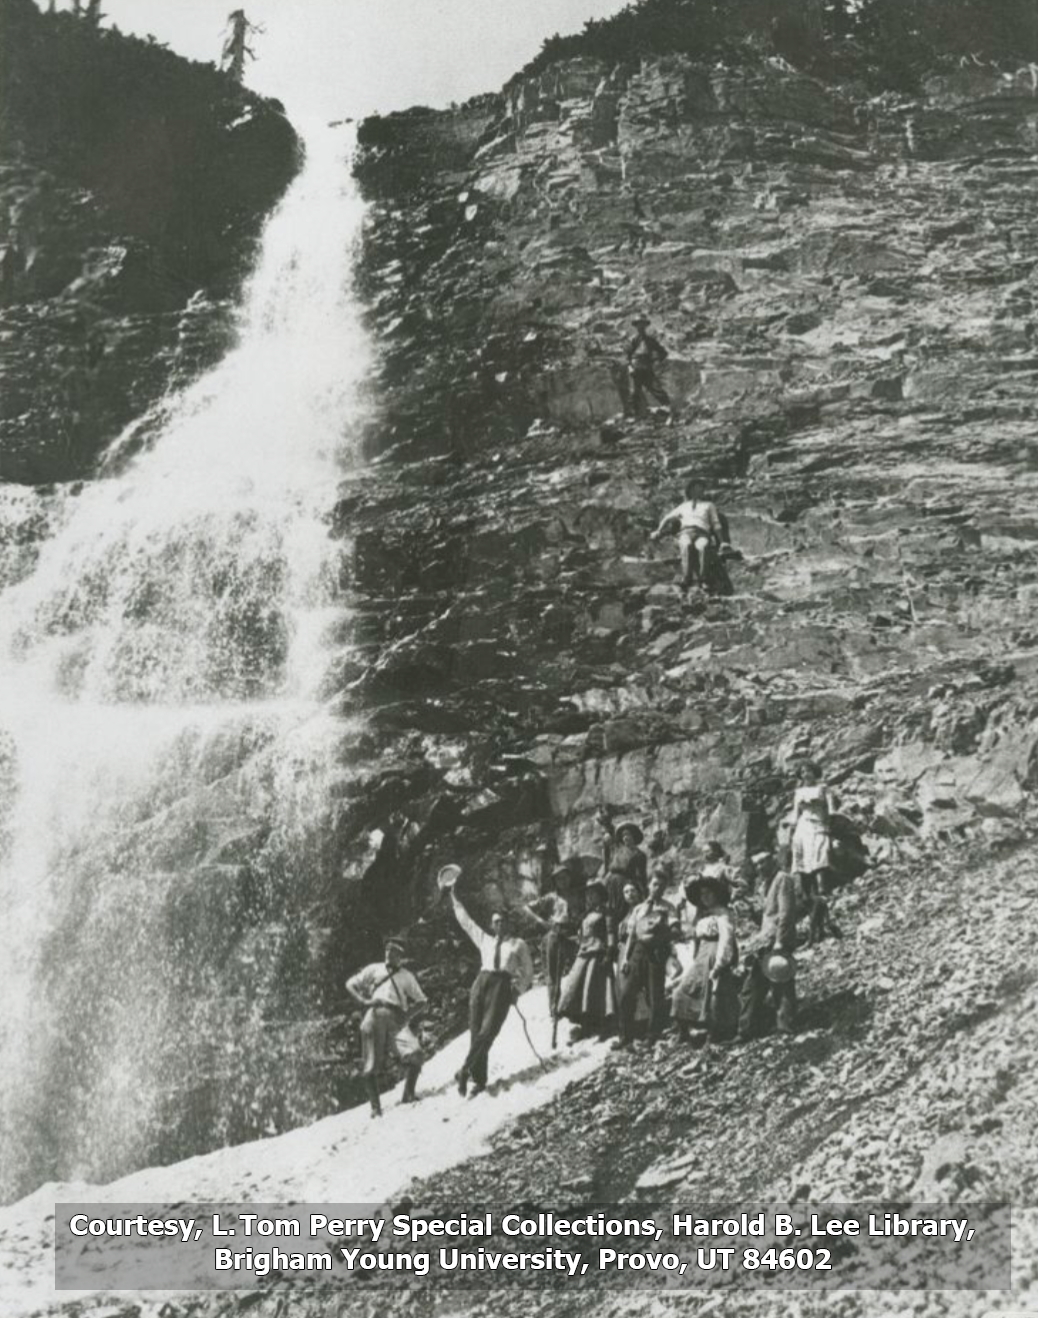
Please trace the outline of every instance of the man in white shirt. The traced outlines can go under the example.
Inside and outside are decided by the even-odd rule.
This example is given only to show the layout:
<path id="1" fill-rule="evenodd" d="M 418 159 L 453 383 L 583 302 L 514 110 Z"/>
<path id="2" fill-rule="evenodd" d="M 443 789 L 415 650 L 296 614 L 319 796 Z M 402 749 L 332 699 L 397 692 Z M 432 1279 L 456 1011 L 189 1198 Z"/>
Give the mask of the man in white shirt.
<path id="1" fill-rule="evenodd" d="M 716 505 L 704 498 L 701 486 L 694 480 L 690 480 L 685 486 L 685 501 L 663 517 L 656 531 L 652 533 L 651 540 L 658 541 L 669 524 L 677 523 L 682 566 L 683 585 L 686 589 L 696 584 L 705 584 L 709 565 L 708 556 L 716 554 L 724 538 L 724 530 Z"/>
<path id="2" fill-rule="evenodd" d="M 410 1027 L 410 1021 L 428 1001 L 415 976 L 403 964 L 404 946 L 396 939 L 386 943 L 384 963 L 373 963 L 358 972 L 346 983 L 347 994 L 365 1010 L 361 1030 L 364 1075 L 373 1117 L 381 1117 L 379 1076 L 391 1058 L 398 1059 L 404 1070 L 405 1078 L 402 1103 L 415 1102 L 415 1087 L 424 1059 L 419 1041 Z"/>
<path id="3" fill-rule="evenodd" d="M 491 917 L 492 932 L 488 933 L 473 920 L 452 888 L 451 899 L 457 921 L 480 953 L 481 968 L 472 986 L 469 1004 L 470 1050 L 456 1078 L 460 1094 L 466 1094 L 471 1080 L 474 1094 L 482 1092 L 487 1084 L 489 1052 L 500 1031 L 512 1005 L 532 984 L 534 976 L 532 956 L 524 940 L 509 935 L 506 917 L 498 912 Z"/>

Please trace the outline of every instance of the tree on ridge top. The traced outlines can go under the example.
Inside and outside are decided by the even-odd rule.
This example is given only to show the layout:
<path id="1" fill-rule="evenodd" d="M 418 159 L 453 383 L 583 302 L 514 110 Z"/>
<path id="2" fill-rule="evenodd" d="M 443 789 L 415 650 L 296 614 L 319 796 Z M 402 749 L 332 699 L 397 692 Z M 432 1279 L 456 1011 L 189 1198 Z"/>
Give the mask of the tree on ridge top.
<path id="1" fill-rule="evenodd" d="M 233 80 L 239 83 L 243 82 L 246 59 L 256 59 L 255 54 L 248 42 L 249 35 L 262 33 L 264 28 L 249 21 L 243 9 L 236 9 L 228 15 L 229 34 L 223 48 L 222 57 L 226 64 L 227 70 Z"/>

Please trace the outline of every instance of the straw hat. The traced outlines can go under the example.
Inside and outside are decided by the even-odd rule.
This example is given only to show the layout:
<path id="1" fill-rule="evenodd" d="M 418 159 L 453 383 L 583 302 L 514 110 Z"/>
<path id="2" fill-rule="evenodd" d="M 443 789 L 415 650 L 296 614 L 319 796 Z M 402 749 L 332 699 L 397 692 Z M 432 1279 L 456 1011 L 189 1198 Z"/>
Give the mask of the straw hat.
<path id="1" fill-rule="evenodd" d="M 792 955 L 776 951 L 771 951 L 765 957 L 762 963 L 762 971 L 765 977 L 772 983 L 779 984 L 786 983 L 793 979 L 796 972 L 796 963 Z"/>

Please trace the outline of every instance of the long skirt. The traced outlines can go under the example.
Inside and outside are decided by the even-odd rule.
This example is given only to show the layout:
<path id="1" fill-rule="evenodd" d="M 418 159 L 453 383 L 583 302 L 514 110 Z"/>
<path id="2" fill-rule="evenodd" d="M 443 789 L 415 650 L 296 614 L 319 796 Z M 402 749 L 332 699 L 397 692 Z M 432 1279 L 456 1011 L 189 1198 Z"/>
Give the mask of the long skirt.
<path id="1" fill-rule="evenodd" d="M 821 821 L 808 815 L 801 815 L 797 822 L 792 839 L 792 867 L 795 872 L 811 874 L 829 867 L 831 856 L 831 847 L 828 827 Z"/>
<path id="2" fill-rule="evenodd" d="M 561 1016 L 587 1028 L 602 1029 L 617 1015 L 617 1004 L 612 962 L 606 951 L 578 956 L 563 980 L 560 993 L 559 1012 Z"/>
<path id="3" fill-rule="evenodd" d="M 674 991 L 672 1002 L 672 1014 L 680 1023 L 707 1029 L 713 1037 L 726 1038 L 734 1035 L 738 1024 L 739 1010 L 738 984 L 731 968 L 722 968 L 716 984 L 712 977 L 717 946 L 716 940 L 705 940 L 700 943 L 692 962 Z"/>

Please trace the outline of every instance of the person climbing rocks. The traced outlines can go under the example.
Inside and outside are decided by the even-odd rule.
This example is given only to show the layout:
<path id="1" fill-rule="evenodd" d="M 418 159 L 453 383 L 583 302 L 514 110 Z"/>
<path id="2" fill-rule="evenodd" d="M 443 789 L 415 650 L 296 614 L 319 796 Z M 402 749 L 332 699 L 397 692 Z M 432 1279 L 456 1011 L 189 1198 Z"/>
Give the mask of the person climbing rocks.
<path id="1" fill-rule="evenodd" d="M 627 939 L 621 953 L 619 993 L 619 1046 L 626 1048 L 632 1044 L 639 996 L 644 992 L 648 1001 L 649 1013 L 648 1035 L 650 1042 L 658 1038 L 664 1027 L 666 1015 L 665 982 L 673 935 L 671 926 L 675 915 L 674 909 L 664 897 L 664 878 L 657 872 L 650 878 L 647 898 L 630 912 Z"/>
<path id="2" fill-rule="evenodd" d="M 544 930 L 543 952 L 550 1013 L 553 1024 L 553 1047 L 556 1041 L 560 994 L 562 982 L 574 959 L 585 905 L 584 897 L 570 868 L 564 864 L 556 867 L 549 878 L 554 890 L 534 902 L 527 904 L 527 908 Z"/>
<path id="3" fill-rule="evenodd" d="M 698 584 L 708 588 L 717 568 L 720 548 L 725 539 L 725 532 L 722 520 L 714 503 L 706 499 L 701 483 L 691 478 L 684 488 L 685 500 L 664 516 L 650 538 L 655 542 L 661 538 L 668 526 L 673 523 L 677 525 L 682 569 L 682 586 L 686 591 Z"/>
<path id="4" fill-rule="evenodd" d="M 592 882 L 586 889 L 587 911 L 581 923 L 580 940 L 574 962 L 563 982 L 558 1013 L 575 1025 L 580 1036 L 595 1034 L 604 1039 L 611 1031 L 617 1015 L 617 998 L 606 911 L 606 888 L 601 882 Z"/>
<path id="5" fill-rule="evenodd" d="M 614 827 L 607 812 L 603 810 L 598 813 L 598 821 L 605 831 L 603 871 L 606 894 L 606 910 L 613 940 L 627 909 L 624 894 L 625 885 L 630 881 L 637 888 L 640 900 L 644 899 L 647 887 L 648 862 L 646 854 L 641 848 L 644 837 L 642 829 L 632 821 L 624 821 Z"/>
<path id="6" fill-rule="evenodd" d="M 386 943 L 384 963 L 372 963 L 355 974 L 346 984 L 347 993 L 366 1012 L 360 1025 L 364 1077 L 373 1119 L 382 1115 L 379 1087 L 379 1078 L 390 1059 L 397 1059 L 403 1067 L 405 1078 L 401 1103 L 410 1103 L 416 1100 L 415 1088 L 424 1060 L 421 1044 L 411 1028 L 411 1022 L 428 1001 L 416 977 L 404 964 L 404 944 L 392 938 Z"/>
<path id="7" fill-rule="evenodd" d="M 790 872 L 779 869 L 771 880 L 764 901 L 760 932 L 745 960 L 745 972 L 740 993 L 738 1035 L 740 1041 L 748 1041 L 766 1032 L 769 1024 L 769 1007 L 774 1009 L 777 1027 L 780 1032 L 789 1034 L 795 1031 L 797 1002 L 795 983 L 795 963 L 792 956 L 796 946 L 796 884 Z M 773 953 L 779 953 L 784 964 L 785 978 L 780 978 L 768 960 Z"/>
<path id="8" fill-rule="evenodd" d="M 738 984 L 734 972 L 738 959 L 738 946 L 730 910 L 731 888 L 727 879 L 716 876 L 700 876 L 687 885 L 687 897 L 699 913 L 693 929 L 693 958 L 675 989 L 672 998 L 672 1012 L 680 1038 L 688 1042 L 693 1031 L 707 1033 L 714 1040 L 726 1040 L 735 1036 L 739 1014 Z"/>
<path id="9" fill-rule="evenodd" d="M 668 359 L 668 352 L 656 337 L 649 333 L 650 318 L 638 315 L 633 321 L 636 333 L 627 346 L 626 355 L 630 388 L 625 414 L 637 419 L 646 413 L 646 394 L 669 410 L 673 421 L 675 413 L 670 396 L 657 377 L 657 368 Z"/>
<path id="10" fill-rule="evenodd" d="M 497 911 L 491 918 L 491 933 L 486 931 L 471 917 L 451 886 L 451 898 L 455 917 L 480 954 L 481 968 L 471 988 L 469 1002 L 470 1047 L 465 1060 L 456 1077 L 459 1093 L 465 1095 L 471 1082 L 473 1095 L 483 1092 L 487 1085 L 489 1053 L 513 1004 L 533 983 L 534 973 L 532 957 L 525 941 L 511 934 L 506 915 Z"/>
<path id="11" fill-rule="evenodd" d="M 809 761 L 803 766 L 800 777 L 801 782 L 794 795 L 794 827 L 792 839 L 792 868 L 797 875 L 810 912 L 808 945 L 820 942 L 829 930 L 839 937 L 839 931 L 832 921 L 828 899 L 835 882 L 831 867 L 832 842 L 831 819 L 835 811 L 833 800 L 828 788 L 823 782 L 819 765 Z"/>

